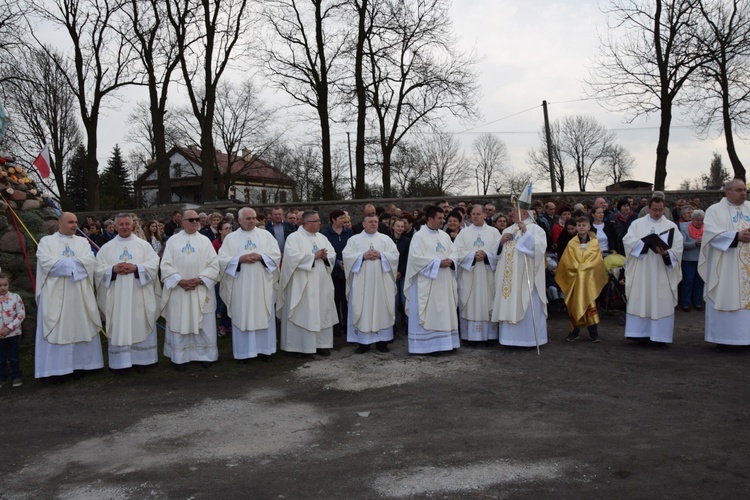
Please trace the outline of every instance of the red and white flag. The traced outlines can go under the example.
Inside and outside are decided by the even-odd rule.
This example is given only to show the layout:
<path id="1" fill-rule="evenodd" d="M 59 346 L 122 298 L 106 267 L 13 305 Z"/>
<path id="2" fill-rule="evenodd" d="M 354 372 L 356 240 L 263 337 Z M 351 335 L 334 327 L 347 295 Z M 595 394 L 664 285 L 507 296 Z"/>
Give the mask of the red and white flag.
<path id="1" fill-rule="evenodd" d="M 50 160 L 49 149 L 46 144 L 43 149 L 34 161 L 33 164 L 37 169 L 39 173 L 41 178 L 45 178 L 49 177 L 51 173 L 50 166 Z"/>

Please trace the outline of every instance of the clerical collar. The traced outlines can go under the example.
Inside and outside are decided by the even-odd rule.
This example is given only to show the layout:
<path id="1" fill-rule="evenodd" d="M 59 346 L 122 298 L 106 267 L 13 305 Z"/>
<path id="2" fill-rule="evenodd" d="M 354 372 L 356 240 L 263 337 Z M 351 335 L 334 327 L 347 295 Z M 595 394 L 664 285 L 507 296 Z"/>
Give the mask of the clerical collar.
<path id="1" fill-rule="evenodd" d="M 429 232 L 433 234 L 437 234 L 439 231 L 439 229 L 432 229 L 428 227 L 430 226 L 425 225 L 424 228 Z"/>
<path id="2" fill-rule="evenodd" d="M 73 238 L 74 235 L 66 235 L 58 232 L 59 237 L 66 238 Z"/>
<path id="3" fill-rule="evenodd" d="M 363 231 L 362 235 L 363 234 L 364 234 L 368 237 L 372 238 L 373 237 L 377 234 L 377 232 L 372 234 L 367 233 Z"/>
<path id="4" fill-rule="evenodd" d="M 646 216 L 648 217 L 648 219 L 653 222 L 658 222 L 662 220 L 663 218 L 663 216 L 658 219 L 653 219 L 650 214 Z"/>
<path id="5" fill-rule="evenodd" d="M 134 239 L 135 237 L 135 236 L 132 232 L 128 237 L 124 238 L 118 235 L 117 238 L 124 241 L 130 241 Z"/>

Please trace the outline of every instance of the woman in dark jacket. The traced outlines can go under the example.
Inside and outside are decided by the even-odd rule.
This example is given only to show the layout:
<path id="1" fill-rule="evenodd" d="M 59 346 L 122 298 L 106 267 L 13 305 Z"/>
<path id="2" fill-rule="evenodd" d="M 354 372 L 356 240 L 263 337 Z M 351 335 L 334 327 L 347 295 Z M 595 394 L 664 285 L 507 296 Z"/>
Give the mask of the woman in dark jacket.
<path id="1" fill-rule="evenodd" d="M 622 239 L 618 233 L 617 223 L 611 219 L 607 221 L 604 220 L 604 207 L 597 207 L 592 212 L 590 218 L 592 222 L 592 231 L 595 232 L 603 255 L 606 256 L 612 253 L 624 255 L 624 247 Z"/>
<path id="2" fill-rule="evenodd" d="M 352 230 L 344 226 L 346 215 L 343 211 L 336 209 L 329 213 L 329 220 L 330 224 L 323 233 L 328 239 L 336 251 L 336 258 L 334 268 L 331 274 L 334 287 L 334 300 L 339 320 L 339 324 L 334 327 L 334 336 L 339 337 L 346 331 L 348 318 L 348 303 L 346 295 L 346 283 L 342 253 L 349 239 L 353 234 Z"/>

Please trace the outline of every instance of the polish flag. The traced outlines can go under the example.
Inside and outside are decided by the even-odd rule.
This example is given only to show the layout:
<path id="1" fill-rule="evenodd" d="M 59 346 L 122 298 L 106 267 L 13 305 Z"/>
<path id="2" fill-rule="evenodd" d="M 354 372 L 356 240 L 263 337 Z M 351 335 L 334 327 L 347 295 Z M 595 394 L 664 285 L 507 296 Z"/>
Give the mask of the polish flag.
<path id="1" fill-rule="evenodd" d="M 34 161 L 33 164 L 37 169 L 41 178 L 45 178 L 49 177 L 51 173 L 50 166 L 50 160 L 49 149 L 47 145 L 45 146 L 38 156 Z"/>

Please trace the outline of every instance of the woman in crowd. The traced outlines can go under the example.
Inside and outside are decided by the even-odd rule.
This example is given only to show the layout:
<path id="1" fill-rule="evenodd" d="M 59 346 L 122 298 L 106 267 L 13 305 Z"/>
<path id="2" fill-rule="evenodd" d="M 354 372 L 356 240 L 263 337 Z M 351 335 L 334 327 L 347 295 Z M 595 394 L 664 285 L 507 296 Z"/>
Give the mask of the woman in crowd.
<path id="1" fill-rule="evenodd" d="M 216 312 L 219 319 L 219 330 L 218 334 L 221 338 L 232 332 L 231 331 L 231 321 L 228 315 L 226 304 L 222 301 L 219 293 L 220 287 L 220 282 L 215 285 L 216 300 L 217 306 Z M 229 221 L 222 221 L 219 225 L 219 236 L 212 241 L 213 246 L 218 255 L 218 253 L 226 236 L 232 233 L 233 229 L 232 223 Z"/>
<path id="2" fill-rule="evenodd" d="M 551 229 L 551 238 L 553 245 L 558 245 L 558 239 L 563 232 L 565 231 L 566 223 L 571 217 L 572 211 L 570 207 L 564 206 L 559 209 L 559 217 L 557 223 L 555 223 Z"/>
<path id="3" fill-rule="evenodd" d="M 330 224 L 323 233 L 327 238 L 336 251 L 336 258 L 334 267 L 331 273 L 334 289 L 334 300 L 339 320 L 339 324 L 334 327 L 334 334 L 337 338 L 346 332 L 348 317 L 348 303 L 346 293 L 346 281 L 342 253 L 349 239 L 353 234 L 352 230 L 344 227 L 344 222 L 347 215 L 342 210 L 337 209 L 330 211 L 329 218 Z"/>
<path id="4" fill-rule="evenodd" d="M 447 217 L 445 228 L 445 232 L 449 235 L 453 242 L 461 229 L 462 217 L 459 211 L 452 211 Z"/>
<path id="5" fill-rule="evenodd" d="M 624 235 L 626 234 L 632 222 L 638 218 L 638 214 L 631 210 L 630 201 L 626 198 L 621 198 L 616 205 L 617 210 L 616 219 L 620 227 L 619 234 Z"/>
<path id="6" fill-rule="evenodd" d="M 159 232 L 158 227 L 158 222 L 155 220 L 150 220 L 147 224 L 144 232 L 145 240 L 150 243 L 155 252 L 161 257 L 163 252 L 164 244 L 162 236 Z"/>
<path id="7" fill-rule="evenodd" d="M 605 214 L 603 207 L 596 207 L 591 213 L 590 219 L 591 221 L 591 229 L 596 235 L 601 252 L 605 256 L 614 253 L 624 255 L 624 248 L 622 240 L 618 233 L 615 220 L 604 221 Z"/>
<path id="8" fill-rule="evenodd" d="M 138 237 L 142 239 L 146 240 L 145 234 L 139 218 L 135 213 L 129 213 L 132 219 L 133 223 L 133 228 L 132 233 Z"/>
<path id="9" fill-rule="evenodd" d="M 404 219 L 398 218 L 393 223 L 392 230 L 393 234 L 392 238 L 399 252 L 399 260 L 397 278 L 396 310 L 401 316 L 400 324 L 404 326 L 408 325 L 405 310 L 405 304 L 404 287 L 405 277 L 410 245 L 410 237 L 406 236 Z"/>
<path id="10" fill-rule="evenodd" d="M 678 225 L 682 228 L 682 224 L 688 224 L 692 222 L 692 214 L 695 209 L 690 205 L 685 205 L 682 210 L 678 221 Z"/>
<path id="11" fill-rule="evenodd" d="M 686 218 L 689 212 L 691 218 L 690 222 L 679 222 L 680 230 L 683 236 L 683 252 L 681 265 L 683 278 L 679 290 L 679 307 L 686 312 L 690 311 L 691 304 L 696 311 L 703 311 L 703 298 L 704 282 L 697 270 L 703 235 L 703 223 L 705 212 L 688 205 L 683 208 L 682 218 Z"/>
<path id="12" fill-rule="evenodd" d="M 222 218 L 221 214 L 217 213 L 212 213 L 210 217 L 210 226 L 206 228 L 201 230 L 200 233 L 209 238 L 212 242 L 218 238 L 219 238 L 219 233 L 220 231 L 219 226 L 222 222 Z"/>

